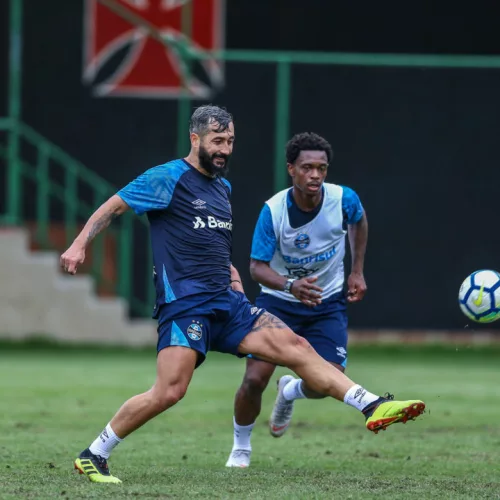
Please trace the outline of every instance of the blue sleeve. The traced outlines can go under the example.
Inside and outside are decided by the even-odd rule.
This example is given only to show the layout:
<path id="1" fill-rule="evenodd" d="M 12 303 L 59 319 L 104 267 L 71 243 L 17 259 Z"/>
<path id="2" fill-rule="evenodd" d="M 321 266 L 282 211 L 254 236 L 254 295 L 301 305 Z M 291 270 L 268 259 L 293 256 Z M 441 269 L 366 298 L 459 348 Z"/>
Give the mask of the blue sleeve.
<path id="1" fill-rule="evenodd" d="M 342 203 L 342 209 L 345 221 L 350 225 L 356 224 L 362 217 L 364 213 L 364 209 L 356 192 L 348 187 L 340 186 L 343 188 Z"/>
<path id="2" fill-rule="evenodd" d="M 232 187 L 230 183 L 227 179 L 223 178 L 222 179 L 223 183 L 227 186 L 230 196 L 232 193 Z"/>
<path id="3" fill-rule="evenodd" d="M 253 237 L 251 254 L 251 258 L 259 261 L 270 262 L 275 252 L 277 243 L 274 231 L 271 212 L 269 207 L 266 203 L 261 211 L 259 218 L 256 225 Z"/>
<path id="4" fill-rule="evenodd" d="M 149 211 L 167 209 L 171 201 L 175 187 L 180 177 L 189 167 L 183 162 L 177 161 L 155 167 L 148 170 L 131 182 L 117 193 L 120 198 L 132 208 L 137 215 L 141 215 Z"/>

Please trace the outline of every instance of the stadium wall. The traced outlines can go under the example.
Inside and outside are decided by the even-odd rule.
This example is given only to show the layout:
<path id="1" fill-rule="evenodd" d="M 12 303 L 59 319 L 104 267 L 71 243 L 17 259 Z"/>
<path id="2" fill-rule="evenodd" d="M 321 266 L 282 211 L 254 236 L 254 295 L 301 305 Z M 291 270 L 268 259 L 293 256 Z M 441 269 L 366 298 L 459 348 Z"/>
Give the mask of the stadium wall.
<path id="1" fill-rule="evenodd" d="M 366 269 L 369 291 L 365 301 L 351 310 L 351 325 L 355 328 L 460 330 L 466 323 L 457 306 L 457 290 L 465 275 L 478 268 L 500 268 L 498 253 L 500 237 L 494 227 L 500 177 L 497 166 L 500 70 L 293 66 L 291 133 L 312 129 L 328 138 L 336 151 L 328 180 L 350 186 L 359 192 L 371 223 Z M 23 116 L 25 121 L 118 187 L 150 167 L 175 157 L 177 140 L 177 102 L 169 100 L 109 98 L 95 98 L 90 87 L 82 85 L 82 3 L 53 0 L 49 10 L 36 0 L 25 0 Z M 332 6 L 330 2 L 319 2 L 322 11 L 298 9 L 302 2 L 262 2 L 230 1 L 227 6 L 226 47 L 237 48 L 411 52 L 429 52 L 428 39 L 412 32 L 403 20 L 398 24 L 371 6 L 358 18 L 360 6 Z M 273 194 L 273 151 L 275 68 L 271 65 L 228 63 L 225 69 L 227 86 L 211 100 L 226 107 L 234 114 L 238 139 L 229 177 L 234 192 L 234 263 L 242 273 L 249 296 L 254 297 L 258 290 L 248 277 L 248 260 L 252 230 L 263 202 Z M 432 22 L 429 27 L 433 50 L 450 53 L 491 53 L 499 42 L 489 36 L 493 17 L 485 13 L 483 25 L 467 44 L 451 22 Z M 6 68 L 6 35 L 0 39 L 0 67 Z M 297 37 L 301 26 L 314 26 L 314 37 Z M 0 78 L 0 95 L 6 95 L 6 78 Z M 348 34 L 356 20 L 359 24 L 356 38 Z M 6 19 L 6 1 L 0 7 L 0 19 Z M 424 9 L 412 21 L 428 14 Z"/>

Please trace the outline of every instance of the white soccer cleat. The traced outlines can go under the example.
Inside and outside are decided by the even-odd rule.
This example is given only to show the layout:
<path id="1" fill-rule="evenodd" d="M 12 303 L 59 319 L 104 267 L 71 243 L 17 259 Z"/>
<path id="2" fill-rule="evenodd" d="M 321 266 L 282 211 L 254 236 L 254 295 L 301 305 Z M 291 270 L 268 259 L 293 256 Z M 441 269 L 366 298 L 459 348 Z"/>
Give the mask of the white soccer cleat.
<path id="1" fill-rule="evenodd" d="M 286 431 L 291 421 L 294 407 L 294 401 L 289 401 L 284 398 L 283 394 L 283 390 L 288 383 L 294 379 L 294 377 L 290 375 L 284 375 L 278 381 L 278 392 L 269 422 L 270 430 L 271 435 L 275 437 L 281 437 Z"/>
<path id="2" fill-rule="evenodd" d="M 245 450 L 239 449 L 241 450 L 234 450 L 232 451 L 226 464 L 226 467 L 230 467 L 247 468 L 250 464 L 251 450 Z"/>

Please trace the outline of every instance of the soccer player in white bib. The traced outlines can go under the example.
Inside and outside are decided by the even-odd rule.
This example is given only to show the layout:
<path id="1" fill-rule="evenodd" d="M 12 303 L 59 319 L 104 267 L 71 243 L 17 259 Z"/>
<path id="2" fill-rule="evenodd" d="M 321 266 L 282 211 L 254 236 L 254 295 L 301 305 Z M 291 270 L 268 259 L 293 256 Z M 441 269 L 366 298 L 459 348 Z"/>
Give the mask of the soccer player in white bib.
<path id="1" fill-rule="evenodd" d="M 250 271 L 253 279 L 261 285 L 261 293 L 255 302 L 257 306 L 265 309 L 282 320 L 295 332 L 305 338 L 324 359 L 343 372 L 347 362 L 347 325 L 346 302 L 356 302 L 362 299 L 367 289 L 363 273 L 363 266 L 368 234 L 367 217 L 357 194 L 350 188 L 324 182 L 333 153 L 330 144 L 323 138 L 313 133 L 302 133 L 294 136 L 285 147 L 288 171 L 293 181 L 293 187 L 279 192 L 266 202 L 260 214 L 253 237 Z M 249 356 L 244 379 L 235 397 L 234 431 L 234 445 L 226 466 L 231 467 L 249 467 L 251 453 L 251 432 L 261 409 L 262 396 L 277 365 Z M 310 389 L 301 379 L 286 374 L 278 382 L 278 393 L 269 423 L 271 435 L 281 437 L 290 425 L 295 400 L 304 398 L 317 399 L 325 397 Z M 351 273 L 347 281 L 347 298 L 344 292 L 344 263 L 346 233 L 349 238 L 352 257 Z"/>

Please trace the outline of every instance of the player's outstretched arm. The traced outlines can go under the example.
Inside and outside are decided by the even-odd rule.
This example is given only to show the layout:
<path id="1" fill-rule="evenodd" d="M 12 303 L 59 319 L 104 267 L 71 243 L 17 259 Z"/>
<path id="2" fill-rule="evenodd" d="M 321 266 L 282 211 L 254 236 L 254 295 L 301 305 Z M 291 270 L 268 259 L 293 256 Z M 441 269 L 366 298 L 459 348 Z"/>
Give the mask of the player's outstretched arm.
<path id="1" fill-rule="evenodd" d="M 354 302 L 360 301 L 366 293 L 367 288 L 363 273 L 365 256 L 368 236 L 368 222 L 365 212 L 362 216 L 355 224 L 348 225 L 348 234 L 351 251 L 352 260 L 351 273 L 348 279 L 348 302 Z"/>
<path id="2" fill-rule="evenodd" d="M 111 221 L 130 208 L 118 195 L 114 195 L 99 207 L 89 219 L 84 227 L 72 244 L 60 258 L 60 263 L 65 272 L 72 274 L 76 274 L 78 266 L 84 262 L 86 249 L 95 236 L 108 227 Z"/>

